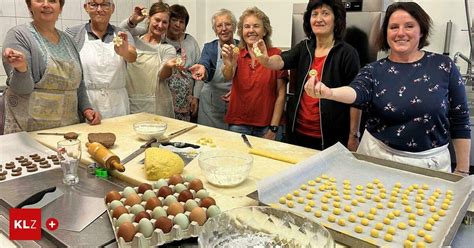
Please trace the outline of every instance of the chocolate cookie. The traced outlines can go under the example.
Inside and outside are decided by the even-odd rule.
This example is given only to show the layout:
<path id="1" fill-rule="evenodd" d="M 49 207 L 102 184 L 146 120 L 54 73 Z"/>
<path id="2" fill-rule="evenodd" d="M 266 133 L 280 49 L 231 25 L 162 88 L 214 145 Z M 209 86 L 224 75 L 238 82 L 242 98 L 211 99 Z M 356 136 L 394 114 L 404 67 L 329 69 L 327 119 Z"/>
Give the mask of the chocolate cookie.
<path id="1" fill-rule="evenodd" d="M 34 168 L 27 168 L 27 172 L 34 172 L 38 170 L 38 168 L 36 167 L 32 167 Z"/>
<path id="2" fill-rule="evenodd" d="M 11 175 L 14 176 L 19 176 L 23 173 L 20 171 L 18 172 L 12 172 Z"/>

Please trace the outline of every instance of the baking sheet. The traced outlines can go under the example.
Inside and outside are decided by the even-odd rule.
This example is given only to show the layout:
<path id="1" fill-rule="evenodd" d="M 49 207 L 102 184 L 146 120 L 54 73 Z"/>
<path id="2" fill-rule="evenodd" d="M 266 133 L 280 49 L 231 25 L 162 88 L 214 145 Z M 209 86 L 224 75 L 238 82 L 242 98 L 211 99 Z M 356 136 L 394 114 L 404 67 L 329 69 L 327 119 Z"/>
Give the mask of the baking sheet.
<path id="1" fill-rule="evenodd" d="M 386 204 L 389 200 L 392 189 L 397 182 L 402 184 L 402 192 L 411 185 L 416 184 L 420 185 L 425 184 L 429 185 L 429 189 L 425 191 L 424 203 L 437 187 L 443 192 L 435 205 L 438 210 L 447 190 L 453 190 L 453 198 L 445 216 L 435 223 L 432 231 L 425 231 L 433 237 L 433 242 L 428 246 L 437 247 L 442 245 L 446 236 L 455 222 L 461 208 L 468 198 L 473 188 L 472 180 L 467 178 L 454 182 L 399 170 L 356 159 L 342 144 L 337 144 L 277 175 L 263 179 L 256 184 L 260 201 L 266 204 L 279 206 L 290 210 L 299 212 L 322 223 L 332 229 L 380 246 L 402 246 L 409 233 L 417 234 L 418 230 L 422 229 L 425 222 L 432 214 L 425 203 L 424 208 L 424 216 L 416 216 L 416 227 L 408 226 L 408 213 L 404 212 L 405 206 L 401 204 L 400 193 L 393 209 L 387 208 Z M 327 218 L 333 209 L 332 201 L 326 204 L 330 207 L 327 211 L 322 211 L 322 218 L 314 218 L 314 211 L 319 210 L 323 193 L 318 190 L 313 199 L 316 204 L 311 212 L 305 212 L 303 208 L 307 205 L 308 199 L 301 205 L 294 200 L 295 208 L 288 208 L 286 204 L 279 204 L 279 198 L 297 190 L 305 197 L 306 192 L 300 189 L 301 184 L 308 184 L 308 180 L 313 180 L 323 174 L 336 178 L 337 191 L 342 192 L 344 180 L 349 180 L 352 186 L 351 193 L 352 199 L 359 197 L 354 194 L 356 185 L 364 185 L 364 192 L 367 184 L 377 178 L 383 183 L 387 193 L 387 198 L 382 200 L 384 208 L 378 210 L 374 220 L 370 221 L 369 225 L 364 228 L 364 232 L 360 234 L 354 232 L 354 227 L 361 224 L 358 216 L 356 222 L 352 223 L 347 220 L 350 214 L 355 214 L 359 211 L 363 211 L 367 214 L 371 208 L 376 207 L 376 202 L 369 200 L 357 206 L 352 206 L 350 200 L 344 200 L 340 192 L 342 213 L 337 218 L 345 218 L 347 226 L 341 226 L 336 223 L 330 223 Z M 376 223 L 381 222 L 387 214 L 396 209 L 400 210 L 401 215 L 392 220 L 391 226 L 395 227 L 400 222 L 407 224 L 407 229 L 403 230 L 397 228 L 392 242 L 383 241 L 388 226 L 384 224 L 384 229 L 379 232 L 379 238 L 370 237 L 370 231 L 374 228 Z M 409 204 L 416 213 L 414 194 L 410 194 Z M 353 208 L 350 213 L 345 212 L 342 207 L 349 205 Z M 416 242 L 424 240 L 416 235 Z M 321 184 L 316 184 L 316 188 Z"/>
<path id="2" fill-rule="evenodd" d="M 0 135 L 0 163 L 2 166 L 2 170 L 7 170 L 8 172 L 5 180 L 0 181 L 0 183 L 5 182 L 10 180 L 27 176 L 53 169 L 60 168 L 60 165 L 51 164 L 51 167 L 47 168 L 40 168 L 38 165 L 38 170 L 34 172 L 27 172 L 24 167 L 20 176 L 11 177 L 11 170 L 5 169 L 5 163 L 9 162 L 13 162 L 17 163 L 16 157 L 23 156 L 29 159 L 27 155 L 33 154 L 37 154 L 42 157 L 46 157 L 50 155 L 55 155 L 56 152 L 34 140 L 30 135 L 25 132 L 20 132 L 18 133 L 8 134 L 4 135 Z"/>

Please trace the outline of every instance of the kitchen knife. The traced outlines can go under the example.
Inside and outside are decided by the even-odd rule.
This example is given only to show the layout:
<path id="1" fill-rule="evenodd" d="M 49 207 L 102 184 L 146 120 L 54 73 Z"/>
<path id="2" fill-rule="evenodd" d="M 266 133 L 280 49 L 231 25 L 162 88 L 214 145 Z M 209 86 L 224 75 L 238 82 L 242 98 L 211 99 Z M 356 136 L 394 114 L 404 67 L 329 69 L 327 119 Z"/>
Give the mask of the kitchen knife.
<path id="1" fill-rule="evenodd" d="M 122 165 L 124 165 L 129 162 L 136 157 L 142 153 L 149 147 L 150 147 L 152 143 L 157 142 L 157 139 L 153 138 L 144 144 L 140 146 L 140 148 L 135 151 L 122 160 L 121 161 Z"/>
<path id="2" fill-rule="evenodd" d="M 252 146 L 247 137 L 245 134 L 241 134 L 241 136 L 245 144 L 250 148 L 252 148 Z"/>
<path id="3" fill-rule="evenodd" d="M 170 134 L 162 137 L 161 139 L 160 137 L 159 143 L 164 143 L 168 142 L 172 139 L 191 130 L 197 127 L 198 126 L 197 124 L 192 126 L 191 126 L 177 131 Z"/>
<path id="4" fill-rule="evenodd" d="M 190 147 L 195 149 L 199 149 L 200 147 L 201 146 L 185 142 L 163 142 L 161 143 L 163 146 L 167 146 L 170 145 L 177 148 L 183 148 Z"/>

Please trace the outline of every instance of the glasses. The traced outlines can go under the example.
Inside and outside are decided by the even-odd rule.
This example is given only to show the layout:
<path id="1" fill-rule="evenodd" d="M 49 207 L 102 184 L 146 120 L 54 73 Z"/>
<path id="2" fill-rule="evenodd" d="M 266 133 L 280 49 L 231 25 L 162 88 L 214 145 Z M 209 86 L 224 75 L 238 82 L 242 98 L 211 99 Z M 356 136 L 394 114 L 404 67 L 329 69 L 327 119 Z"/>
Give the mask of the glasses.
<path id="1" fill-rule="evenodd" d="M 88 5 L 90 8 L 95 10 L 99 9 L 99 7 L 103 10 L 109 10 L 112 4 L 109 2 L 98 4 L 99 3 L 89 2 Z"/>

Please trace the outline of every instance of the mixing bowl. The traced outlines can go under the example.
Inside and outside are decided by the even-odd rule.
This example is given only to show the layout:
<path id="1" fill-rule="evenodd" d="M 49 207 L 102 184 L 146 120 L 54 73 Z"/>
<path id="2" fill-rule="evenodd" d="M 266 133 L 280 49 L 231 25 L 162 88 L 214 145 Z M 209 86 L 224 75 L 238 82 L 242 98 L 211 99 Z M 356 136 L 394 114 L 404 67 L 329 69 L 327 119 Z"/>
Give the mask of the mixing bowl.
<path id="1" fill-rule="evenodd" d="M 159 121 L 141 121 L 143 122 L 138 122 L 133 125 L 134 130 L 140 139 L 145 140 L 149 140 L 153 138 L 159 139 L 165 132 L 167 128 L 167 124 L 165 122 Z"/>
<path id="2" fill-rule="evenodd" d="M 226 187 L 238 185 L 244 181 L 248 176 L 253 164 L 253 157 L 249 154 L 232 150 L 224 149 L 211 149 L 213 150 L 204 151 L 199 155 L 198 162 L 203 174 L 206 178 L 208 182 L 216 186 L 222 186 Z"/>

